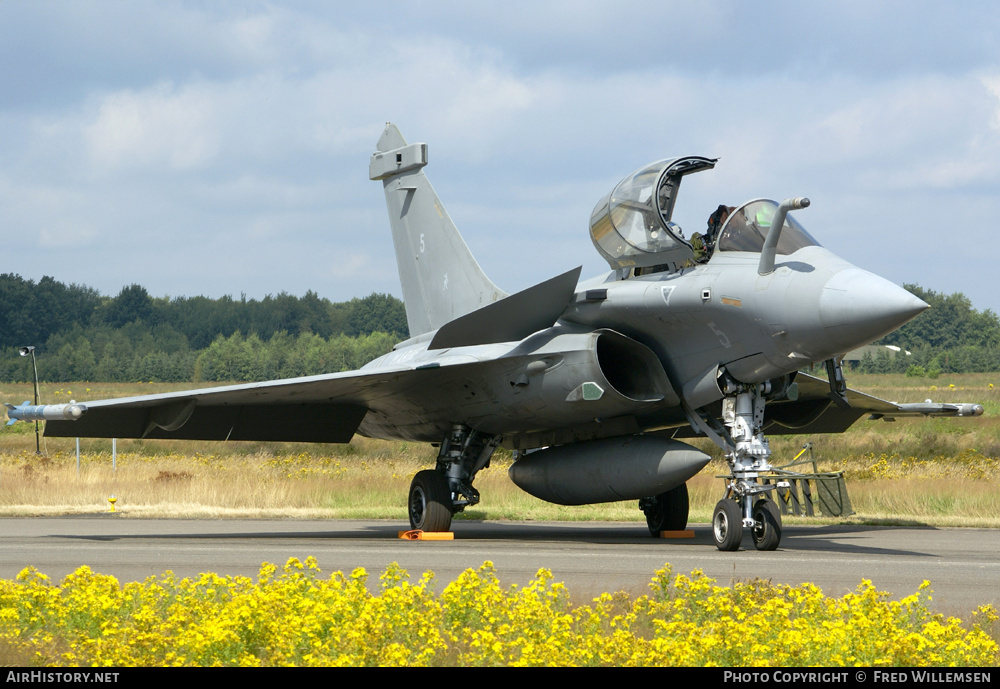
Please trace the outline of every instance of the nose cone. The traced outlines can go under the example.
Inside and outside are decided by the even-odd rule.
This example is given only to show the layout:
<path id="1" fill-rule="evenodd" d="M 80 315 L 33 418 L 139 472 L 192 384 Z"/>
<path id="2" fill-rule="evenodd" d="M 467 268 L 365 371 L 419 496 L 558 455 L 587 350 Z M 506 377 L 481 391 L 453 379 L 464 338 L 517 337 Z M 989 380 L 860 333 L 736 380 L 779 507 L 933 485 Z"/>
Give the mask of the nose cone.
<path id="1" fill-rule="evenodd" d="M 820 297 L 819 314 L 824 331 L 829 338 L 842 349 L 847 350 L 865 345 L 895 330 L 928 308 L 927 304 L 900 287 L 872 273 L 853 267 L 837 272 L 826 284 Z"/>

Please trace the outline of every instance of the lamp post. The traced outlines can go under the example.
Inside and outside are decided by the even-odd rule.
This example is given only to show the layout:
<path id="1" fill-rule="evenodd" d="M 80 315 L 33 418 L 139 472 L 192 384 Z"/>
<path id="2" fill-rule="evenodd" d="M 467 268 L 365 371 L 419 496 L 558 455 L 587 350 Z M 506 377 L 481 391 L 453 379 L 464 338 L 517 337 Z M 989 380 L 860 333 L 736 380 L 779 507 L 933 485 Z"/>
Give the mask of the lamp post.
<path id="1" fill-rule="evenodd" d="M 20 356 L 31 356 L 33 371 L 34 401 L 36 407 L 39 403 L 38 378 L 36 361 L 34 352 L 35 346 L 23 346 L 18 348 Z M 36 446 L 36 455 L 41 455 L 40 448 L 39 425 L 37 419 L 35 422 Z"/>

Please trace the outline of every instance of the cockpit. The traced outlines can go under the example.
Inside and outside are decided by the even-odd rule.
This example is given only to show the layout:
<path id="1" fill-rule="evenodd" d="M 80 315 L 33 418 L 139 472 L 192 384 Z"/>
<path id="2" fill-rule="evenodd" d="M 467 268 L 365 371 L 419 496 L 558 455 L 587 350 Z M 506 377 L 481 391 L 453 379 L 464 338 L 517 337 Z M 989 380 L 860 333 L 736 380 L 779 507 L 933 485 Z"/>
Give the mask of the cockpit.
<path id="1" fill-rule="evenodd" d="M 759 199 L 744 204 L 732 212 L 721 229 L 716 245 L 718 251 L 761 252 L 779 205 L 773 200 Z M 818 242 L 790 215 L 786 215 L 776 250 L 777 255 L 788 255 L 806 246 L 818 246 Z"/>
<path id="2" fill-rule="evenodd" d="M 622 277 L 654 272 L 679 270 L 686 265 L 708 261 L 714 251 L 760 252 L 779 207 L 776 202 L 764 199 L 753 200 L 731 210 L 717 234 L 697 235 L 694 242 L 688 240 L 672 217 L 681 181 L 688 174 L 714 168 L 718 159 L 691 156 L 655 162 L 630 174 L 597 204 L 592 213 L 590 224 L 591 237 L 597 250 Z M 795 219 L 786 214 L 776 249 L 778 255 L 788 255 L 803 247 L 819 245 Z"/>

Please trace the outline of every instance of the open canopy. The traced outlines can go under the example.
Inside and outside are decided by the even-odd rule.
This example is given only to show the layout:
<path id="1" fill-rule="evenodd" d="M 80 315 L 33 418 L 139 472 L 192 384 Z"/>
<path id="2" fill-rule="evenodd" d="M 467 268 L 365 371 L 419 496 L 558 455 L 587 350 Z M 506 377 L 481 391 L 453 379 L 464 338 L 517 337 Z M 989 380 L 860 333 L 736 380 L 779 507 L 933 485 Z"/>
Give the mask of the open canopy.
<path id="1" fill-rule="evenodd" d="M 659 161 L 646 166 L 629 175 L 598 203 L 592 214 L 590 226 L 591 236 L 596 248 L 614 270 L 668 264 L 680 264 L 694 255 L 691 244 L 685 239 L 681 230 L 671 219 L 681 180 L 687 174 L 714 167 L 717 159 L 692 156 Z"/>

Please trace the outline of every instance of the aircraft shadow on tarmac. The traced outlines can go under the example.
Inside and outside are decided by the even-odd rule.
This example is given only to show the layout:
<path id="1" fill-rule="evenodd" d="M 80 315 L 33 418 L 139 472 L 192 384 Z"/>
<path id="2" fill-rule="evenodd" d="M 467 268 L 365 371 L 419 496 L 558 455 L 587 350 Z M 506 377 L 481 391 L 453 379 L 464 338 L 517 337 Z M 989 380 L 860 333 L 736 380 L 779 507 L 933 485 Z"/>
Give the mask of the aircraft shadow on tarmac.
<path id="1" fill-rule="evenodd" d="M 693 538 L 652 539 L 642 524 L 578 522 L 555 523 L 493 522 L 473 520 L 456 522 L 454 541 L 414 542 L 414 547 L 447 547 L 475 541 L 480 544 L 484 541 L 552 542 L 570 544 L 615 544 L 669 549 L 714 548 L 715 542 L 709 525 L 699 524 L 692 526 Z M 397 541 L 405 526 L 398 522 L 377 523 L 357 521 L 348 528 L 337 530 L 287 530 L 277 531 L 249 530 L 191 533 L 181 532 L 134 534 L 52 534 L 53 538 L 95 541 L 166 540 L 328 540 Z M 847 554 L 941 557 L 924 551 L 870 544 L 867 534 L 877 531 L 936 531 L 935 527 L 891 527 L 872 525 L 841 525 L 785 526 L 783 543 L 778 552 L 799 552 L 808 551 Z M 743 551 L 755 552 L 748 534 L 743 541 Z"/>

